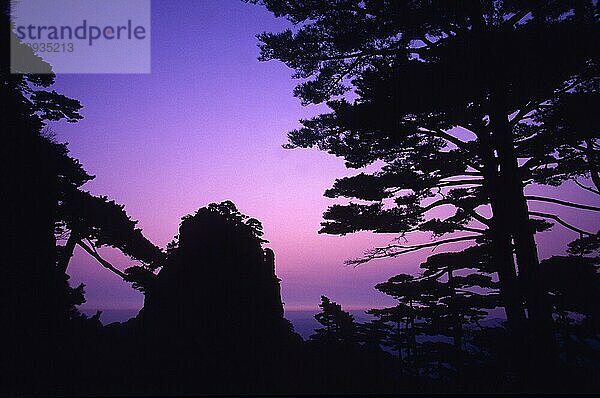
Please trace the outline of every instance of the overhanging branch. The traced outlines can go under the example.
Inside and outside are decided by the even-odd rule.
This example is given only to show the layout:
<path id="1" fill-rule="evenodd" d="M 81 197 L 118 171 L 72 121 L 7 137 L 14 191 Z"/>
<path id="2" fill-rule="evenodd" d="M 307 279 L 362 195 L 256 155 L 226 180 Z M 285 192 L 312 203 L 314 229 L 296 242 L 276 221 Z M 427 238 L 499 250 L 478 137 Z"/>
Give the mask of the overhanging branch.
<path id="1" fill-rule="evenodd" d="M 389 258 L 431 247 L 435 248 L 441 245 L 463 241 L 475 240 L 483 235 L 479 234 L 477 235 L 472 235 L 446 239 L 438 241 L 415 245 L 391 245 L 384 247 L 376 248 L 366 253 L 363 258 L 348 260 L 345 263 L 349 265 L 357 266 L 375 259 Z"/>

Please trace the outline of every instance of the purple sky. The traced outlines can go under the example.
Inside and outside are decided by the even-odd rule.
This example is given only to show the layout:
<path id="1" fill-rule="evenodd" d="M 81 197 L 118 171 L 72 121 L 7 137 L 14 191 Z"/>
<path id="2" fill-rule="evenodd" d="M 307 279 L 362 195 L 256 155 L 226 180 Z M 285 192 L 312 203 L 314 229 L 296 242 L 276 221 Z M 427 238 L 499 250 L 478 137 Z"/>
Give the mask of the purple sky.
<path id="1" fill-rule="evenodd" d="M 261 8 L 234 0 L 220 1 L 199 0 L 195 1 L 153 1 L 152 6 L 152 73 L 147 75 L 58 75 L 55 90 L 82 101 L 84 120 L 74 125 L 58 124 L 53 126 L 59 140 L 69 142 L 71 152 L 96 179 L 84 187 L 93 193 L 106 195 L 122 204 L 151 240 L 163 248 L 176 234 L 180 218 L 211 202 L 233 200 L 241 211 L 262 221 L 269 244 L 276 252 L 277 272 L 282 281 L 283 298 L 287 309 L 315 308 L 322 293 L 350 308 L 363 308 L 391 303 L 390 299 L 374 290 L 373 285 L 398 273 L 416 271 L 419 263 L 431 252 L 426 251 L 352 268 L 343 265 L 344 260 L 359 256 L 365 249 L 390 242 L 393 236 L 362 233 L 344 237 L 317 235 L 323 211 L 334 202 L 322 195 L 337 177 L 357 173 L 344 168 L 343 161 L 316 150 L 283 150 L 287 131 L 298 126 L 298 120 L 318 113 L 323 107 L 304 107 L 291 95 L 295 83 L 290 77 L 291 71 L 279 62 L 259 63 L 256 33 L 280 30 L 287 25 Z M 87 286 L 87 308 L 140 308 L 143 296 L 83 253 L 77 252 L 69 270 L 73 283 L 84 282 Z M 541 257 L 563 253 L 565 243 L 577 237 L 560 226 L 538 237 Z M 561 213 L 565 219 L 589 229 L 597 228 L 600 223 L 598 216 L 569 210 Z M 585 203 L 593 203 L 594 198 L 575 187 L 555 189 L 555 196 L 566 197 Z M 124 268 L 130 261 L 114 251 L 104 250 L 105 256 Z"/>

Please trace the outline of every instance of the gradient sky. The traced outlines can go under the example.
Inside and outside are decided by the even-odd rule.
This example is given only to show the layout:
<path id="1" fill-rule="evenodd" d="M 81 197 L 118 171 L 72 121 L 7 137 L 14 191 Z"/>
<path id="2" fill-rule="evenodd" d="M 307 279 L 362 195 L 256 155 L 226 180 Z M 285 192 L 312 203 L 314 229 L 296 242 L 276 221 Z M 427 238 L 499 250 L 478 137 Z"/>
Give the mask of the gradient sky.
<path id="1" fill-rule="evenodd" d="M 147 75 L 58 75 L 55 90 L 82 101 L 84 119 L 75 125 L 57 124 L 52 126 L 59 140 L 69 142 L 71 152 L 96 179 L 84 187 L 93 193 L 106 195 L 122 204 L 148 238 L 163 248 L 177 232 L 180 218 L 211 202 L 233 200 L 241 211 L 262 221 L 270 247 L 275 250 L 277 272 L 282 281 L 283 299 L 288 310 L 316 308 L 322 293 L 351 309 L 379 306 L 392 302 L 372 287 L 400 272 L 415 272 L 431 250 L 351 268 L 343 265 L 344 260 L 359 256 L 367 248 L 388 243 L 394 236 L 363 233 L 342 237 L 317 234 L 323 211 L 334 202 L 322 195 L 337 177 L 355 174 L 355 170 L 346 170 L 341 160 L 316 150 L 285 150 L 286 132 L 298 126 L 298 120 L 324 111 L 322 106 L 304 107 L 291 95 L 295 83 L 290 77 L 292 72 L 279 62 L 258 63 L 257 32 L 280 30 L 287 26 L 286 21 L 276 19 L 262 8 L 237 1 L 181 0 L 152 2 L 152 73 Z M 68 268 L 74 284 L 85 282 L 88 302 L 83 307 L 101 309 L 142 307 L 143 296 L 79 250 Z M 552 232 L 538 236 L 541 257 L 563 253 L 565 244 L 578 236 L 559 226 Z M 568 210 L 560 213 L 564 218 L 588 229 L 598 228 L 600 220 L 596 214 Z M 584 203 L 594 203 L 594 198 L 577 187 L 569 186 L 552 190 L 554 196 L 568 198 Z M 112 250 L 103 250 L 104 255 L 120 267 L 126 267 L 131 261 Z"/>

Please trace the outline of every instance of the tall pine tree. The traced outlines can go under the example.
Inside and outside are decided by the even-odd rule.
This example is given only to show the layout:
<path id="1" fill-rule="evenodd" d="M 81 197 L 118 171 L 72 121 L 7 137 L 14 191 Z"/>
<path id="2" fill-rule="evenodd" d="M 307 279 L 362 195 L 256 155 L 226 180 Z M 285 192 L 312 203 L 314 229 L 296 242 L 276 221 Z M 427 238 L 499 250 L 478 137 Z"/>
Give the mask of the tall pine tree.
<path id="1" fill-rule="evenodd" d="M 548 222 L 533 222 L 531 215 L 567 224 L 554 214 L 529 212 L 528 200 L 549 202 L 590 211 L 600 210 L 593 206 L 582 206 L 553 198 L 525 195 L 524 188 L 531 183 L 556 184 L 582 176 L 597 179 L 598 130 L 593 117 L 587 117 L 597 100 L 598 82 L 598 49 L 591 44 L 598 41 L 598 5 L 592 1 L 448 1 L 436 0 L 409 2 L 379 0 L 330 2 L 323 0 L 256 0 L 277 16 L 286 18 L 295 25 L 294 29 L 260 35 L 262 60 L 278 59 L 296 71 L 294 77 L 303 80 L 293 92 L 306 104 L 325 102 L 333 111 L 302 122 L 303 126 L 289 134 L 289 147 L 314 147 L 343 158 L 349 168 L 361 168 L 379 161 L 384 165 L 378 172 L 339 179 L 326 196 L 354 198 L 362 202 L 333 206 L 326 212 L 322 232 L 342 234 L 363 230 L 404 235 L 413 231 L 431 231 L 435 236 L 452 235 L 427 245 L 393 245 L 373 251 L 366 259 L 391 256 L 444 243 L 489 239 L 508 319 L 518 348 L 541 378 L 544 365 L 552 362 L 554 341 L 549 304 L 541 282 L 534 232 L 548 228 Z M 439 220 L 427 213 L 442 207 L 451 211 L 449 217 Z M 572 99 L 584 106 L 578 113 L 566 112 Z M 488 206 L 493 217 L 489 218 L 480 210 Z M 354 96 L 342 96 L 353 88 Z M 527 334 L 528 344 L 520 339 Z"/>

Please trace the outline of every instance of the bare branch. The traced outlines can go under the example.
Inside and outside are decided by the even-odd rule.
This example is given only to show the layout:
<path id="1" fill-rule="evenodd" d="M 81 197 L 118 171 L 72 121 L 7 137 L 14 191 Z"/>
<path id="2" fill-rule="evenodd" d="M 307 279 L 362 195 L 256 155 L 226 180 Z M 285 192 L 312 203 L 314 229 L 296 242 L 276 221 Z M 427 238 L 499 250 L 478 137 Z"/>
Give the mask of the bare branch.
<path id="1" fill-rule="evenodd" d="M 574 179 L 575 184 L 579 186 L 581 188 L 588 191 L 593 193 L 597 195 L 600 195 L 600 191 L 597 190 L 591 187 L 586 186 L 582 184 L 576 179 Z"/>
<path id="2" fill-rule="evenodd" d="M 90 247 L 81 240 L 76 243 L 85 250 L 89 254 L 94 258 L 104 267 L 108 269 L 119 276 L 123 279 L 126 280 L 127 275 L 115 267 L 109 262 L 100 256 L 94 244 L 88 239 L 86 239 Z"/>
<path id="3" fill-rule="evenodd" d="M 486 231 L 486 230 L 478 228 L 476 228 L 465 226 L 459 226 L 457 229 L 464 231 L 478 233 L 482 235 L 487 232 Z"/>
<path id="4" fill-rule="evenodd" d="M 423 208 L 423 213 L 424 213 L 434 208 L 444 205 L 448 204 L 452 204 L 452 202 L 448 199 L 440 199 L 424 207 Z"/>
<path id="5" fill-rule="evenodd" d="M 589 205 L 579 204 L 561 200 L 560 199 L 550 198 L 538 196 L 525 196 L 526 200 L 537 201 L 552 203 L 569 207 L 578 208 L 578 209 L 594 211 L 600 211 L 600 207 L 593 206 Z"/>
<path id="6" fill-rule="evenodd" d="M 489 227 L 491 223 L 491 220 L 481 215 L 474 210 L 472 209 L 462 209 L 468 212 L 474 219 L 485 225 Z"/>
<path id="7" fill-rule="evenodd" d="M 459 180 L 441 181 L 439 185 L 437 186 L 444 187 L 452 186 L 471 185 L 482 185 L 484 181 L 483 179 L 468 179 L 466 180 Z"/>

